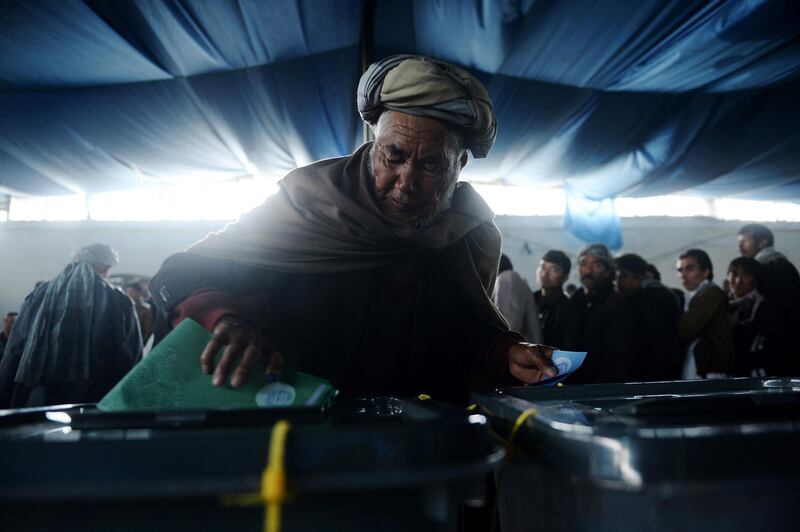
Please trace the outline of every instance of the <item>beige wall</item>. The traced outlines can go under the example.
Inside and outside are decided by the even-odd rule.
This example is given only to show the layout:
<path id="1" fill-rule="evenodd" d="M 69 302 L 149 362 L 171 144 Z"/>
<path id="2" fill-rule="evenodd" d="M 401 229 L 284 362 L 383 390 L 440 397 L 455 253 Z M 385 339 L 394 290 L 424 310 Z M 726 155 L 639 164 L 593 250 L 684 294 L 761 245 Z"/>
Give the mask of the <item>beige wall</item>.
<path id="1" fill-rule="evenodd" d="M 108 244 L 118 250 L 121 261 L 110 273 L 127 273 L 151 276 L 157 271 L 164 259 L 173 253 L 181 251 L 210 232 L 223 226 L 225 222 L 161 222 L 157 223 L 55 222 L 0 222 L 0 313 L 18 309 L 25 296 L 30 292 L 37 281 L 50 279 L 62 270 L 69 261 L 72 251 L 85 245 L 97 242 Z"/>

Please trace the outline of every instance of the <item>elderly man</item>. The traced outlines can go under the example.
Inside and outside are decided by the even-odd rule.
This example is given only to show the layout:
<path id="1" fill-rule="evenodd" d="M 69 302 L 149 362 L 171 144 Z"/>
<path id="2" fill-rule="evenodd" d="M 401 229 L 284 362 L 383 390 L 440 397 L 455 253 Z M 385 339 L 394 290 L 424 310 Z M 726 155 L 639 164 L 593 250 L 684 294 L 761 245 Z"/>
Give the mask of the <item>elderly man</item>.
<path id="1" fill-rule="evenodd" d="M 0 407 L 30 407 L 56 404 L 97 402 L 141 359 L 142 343 L 133 303 L 124 293 L 108 284 L 105 279 L 110 269 L 118 260 L 115 250 L 103 244 L 95 244 L 82 248 L 62 272 L 53 279 L 36 287 L 23 304 L 16 324 L 12 331 L 0 368 Z"/>
<path id="2" fill-rule="evenodd" d="M 243 386 L 257 359 L 266 358 L 273 369 L 281 363 L 328 379 L 346 395 L 378 393 L 410 394 L 427 393 L 452 402 L 466 402 L 472 385 L 530 383 L 555 374 L 547 349 L 523 342 L 521 336 L 510 331 L 490 299 L 499 263 L 500 237 L 489 208 L 468 184 L 456 182 L 470 152 L 484 158 L 495 141 L 496 122 L 487 91 L 472 75 L 451 65 L 418 56 L 393 56 L 371 66 L 362 77 L 358 90 L 359 111 L 377 137 L 347 157 L 325 160 L 291 172 L 282 180 L 280 192 L 230 226 L 167 260 L 150 285 L 161 319 L 170 327 L 185 317 L 192 317 L 214 333 L 199 361 L 215 385 Z M 226 349 L 215 365 L 213 357 L 223 345 Z"/>
<path id="3" fill-rule="evenodd" d="M 625 382 L 633 378 L 633 324 L 631 310 L 624 298 L 614 290 L 615 264 L 613 257 L 605 245 L 598 243 L 587 247 L 579 254 L 578 265 L 582 286 L 570 297 L 578 319 L 579 329 L 579 347 L 588 352 L 584 365 L 568 380 L 573 383 L 590 383 Z"/>

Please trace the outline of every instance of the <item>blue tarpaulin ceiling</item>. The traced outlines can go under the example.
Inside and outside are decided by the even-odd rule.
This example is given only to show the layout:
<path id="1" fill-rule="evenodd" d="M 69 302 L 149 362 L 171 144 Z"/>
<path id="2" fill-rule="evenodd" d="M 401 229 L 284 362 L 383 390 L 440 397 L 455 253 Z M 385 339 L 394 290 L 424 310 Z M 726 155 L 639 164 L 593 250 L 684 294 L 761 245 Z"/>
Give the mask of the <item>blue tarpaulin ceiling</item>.
<path id="1" fill-rule="evenodd" d="M 800 13 L 797 0 L 663 1 L 520 0 L 488 1 L 307 0 L 303 1 L 211 0 L 5 0 L 0 3 L 0 192 L 44 195 L 104 191 L 144 185 L 216 182 L 248 175 L 277 176 L 316 159 L 347 154 L 362 142 L 362 130 L 354 105 L 363 49 L 375 59 L 394 53 L 418 53 L 450 61 L 470 69 L 487 84 L 499 116 L 499 137 L 488 159 L 469 162 L 464 177 L 517 185 L 566 185 L 571 196 L 587 200 L 669 193 L 688 189 L 697 194 L 762 199 L 800 199 Z M 366 16 L 374 31 L 361 35 Z"/>

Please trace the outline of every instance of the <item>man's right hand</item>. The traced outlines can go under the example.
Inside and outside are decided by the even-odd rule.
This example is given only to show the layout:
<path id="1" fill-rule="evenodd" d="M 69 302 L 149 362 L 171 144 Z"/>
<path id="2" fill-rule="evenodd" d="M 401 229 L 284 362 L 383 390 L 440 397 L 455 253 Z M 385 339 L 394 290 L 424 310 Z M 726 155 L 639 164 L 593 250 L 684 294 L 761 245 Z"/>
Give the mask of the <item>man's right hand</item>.
<path id="1" fill-rule="evenodd" d="M 225 316 L 218 321 L 212 332 L 213 336 L 201 354 L 201 368 L 204 373 L 209 374 L 213 373 L 212 382 L 214 386 L 224 386 L 235 362 L 242 355 L 238 365 L 233 373 L 231 384 L 234 388 L 242 387 L 247 381 L 256 362 L 261 359 L 268 362 L 267 371 L 279 371 L 282 361 L 281 354 L 274 350 L 266 338 L 250 325 L 241 319 L 230 316 Z M 215 356 L 224 345 L 224 353 L 215 367 L 214 362 Z"/>

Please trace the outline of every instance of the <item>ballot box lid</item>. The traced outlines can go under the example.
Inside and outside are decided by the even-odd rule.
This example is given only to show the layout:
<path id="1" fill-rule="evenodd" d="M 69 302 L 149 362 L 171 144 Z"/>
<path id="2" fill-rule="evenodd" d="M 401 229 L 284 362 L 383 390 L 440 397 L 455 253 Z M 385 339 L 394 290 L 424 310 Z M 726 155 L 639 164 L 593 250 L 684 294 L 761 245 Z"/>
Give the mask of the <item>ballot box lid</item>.
<path id="1" fill-rule="evenodd" d="M 548 467 L 567 474 L 635 489 L 661 482 L 687 482 L 787 477 L 796 479 L 800 470 L 800 456 L 795 450 L 800 442 L 800 378 L 745 378 L 734 379 L 583 385 L 541 388 L 536 386 L 511 388 L 473 395 L 474 400 L 499 434 L 508 437 L 516 420 L 521 422 L 512 444 Z"/>
<path id="2" fill-rule="evenodd" d="M 174 411 L 109 413 L 98 411 L 92 404 L 0 411 L 0 471 L 4 471 L 0 489 L 0 500 L 42 500 L 123 499 L 139 497 L 191 498 L 258 490 L 267 460 L 270 439 L 277 420 L 287 420 L 291 427 L 287 438 L 285 463 L 288 489 L 298 496 L 331 492 L 409 488 L 454 481 L 463 478 L 480 478 L 499 464 L 504 452 L 488 434 L 485 416 L 431 400 L 382 396 L 354 399 L 339 399 L 329 409 L 309 408 Z"/>

